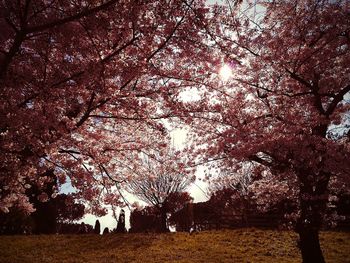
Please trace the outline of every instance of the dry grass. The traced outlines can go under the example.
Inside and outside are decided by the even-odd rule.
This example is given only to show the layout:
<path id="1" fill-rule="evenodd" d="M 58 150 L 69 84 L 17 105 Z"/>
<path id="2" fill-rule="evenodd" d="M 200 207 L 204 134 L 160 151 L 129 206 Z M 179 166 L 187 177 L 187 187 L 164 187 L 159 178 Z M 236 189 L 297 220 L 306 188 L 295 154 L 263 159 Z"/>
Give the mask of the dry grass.
<path id="1" fill-rule="evenodd" d="M 61 235 L 17 236 L 0 236 L 0 263 L 23 263 L 27 262 L 60 263 L 68 262 L 72 263 L 121 262 L 150 262 L 154 263 L 159 262 L 263 262 L 301 262 L 300 254 L 296 246 L 296 234 L 286 231 L 280 231 L 249 229 L 201 232 L 193 235 L 185 233 L 151 234 L 127 234 L 123 235 L 111 234 L 106 236 L 84 235 Z M 350 233 L 338 232 L 322 232 L 321 237 L 321 243 L 327 263 L 344 262 L 350 262 Z"/>

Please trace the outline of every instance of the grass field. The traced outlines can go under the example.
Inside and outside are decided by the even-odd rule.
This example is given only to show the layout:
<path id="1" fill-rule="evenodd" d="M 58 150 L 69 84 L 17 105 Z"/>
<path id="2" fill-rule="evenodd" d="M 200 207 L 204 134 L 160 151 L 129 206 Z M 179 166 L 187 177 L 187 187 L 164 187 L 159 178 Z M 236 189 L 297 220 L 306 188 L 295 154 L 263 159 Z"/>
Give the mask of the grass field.
<path id="1" fill-rule="evenodd" d="M 0 236 L 0 263 L 23 263 L 27 262 L 60 263 L 70 262 L 79 263 L 122 262 L 201 262 L 301 262 L 300 254 L 296 246 L 297 237 L 295 233 L 284 231 L 280 231 L 249 229 L 227 230 L 202 232 L 191 235 L 186 233 L 150 234 L 111 234 L 106 236 L 86 235 L 49 235 L 27 236 Z M 338 232 L 321 232 L 321 243 L 327 263 L 338 262 L 350 262 L 350 233 Z"/>

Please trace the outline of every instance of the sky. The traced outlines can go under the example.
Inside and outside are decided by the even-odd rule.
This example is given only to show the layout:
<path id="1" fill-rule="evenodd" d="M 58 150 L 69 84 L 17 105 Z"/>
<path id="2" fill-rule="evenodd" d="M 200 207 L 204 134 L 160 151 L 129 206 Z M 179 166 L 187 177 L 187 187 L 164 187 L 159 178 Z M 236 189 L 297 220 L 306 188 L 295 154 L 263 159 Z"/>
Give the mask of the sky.
<path id="1" fill-rule="evenodd" d="M 211 4 L 216 4 L 214 3 L 220 4 L 224 4 L 225 2 L 225 0 L 209 0 L 205 1 L 208 2 L 206 3 L 210 5 Z"/>

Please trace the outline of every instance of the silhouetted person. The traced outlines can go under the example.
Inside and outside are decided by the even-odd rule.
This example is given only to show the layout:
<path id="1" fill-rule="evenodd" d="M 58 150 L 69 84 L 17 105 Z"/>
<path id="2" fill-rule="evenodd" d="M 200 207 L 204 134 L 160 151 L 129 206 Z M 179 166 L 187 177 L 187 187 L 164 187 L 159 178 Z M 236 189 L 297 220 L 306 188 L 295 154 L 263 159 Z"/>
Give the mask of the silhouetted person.
<path id="1" fill-rule="evenodd" d="M 116 232 L 119 233 L 126 233 L 125 222 L 125 212 L 122 208 L 120 213 L 118 222 Z"/>
<path id="2" fill-rule="evenodd" d="M 98 221 L 97 219 L 95 224 L 94 231 L 95 234 L 100 234 L 101 230 L 99 219 Z"/>
<path id="3" fill-rule="evenodd" d="M 109 228 L 107 227 L 105 227 L 103 233 L 103 235 L 109 234 Z"/>

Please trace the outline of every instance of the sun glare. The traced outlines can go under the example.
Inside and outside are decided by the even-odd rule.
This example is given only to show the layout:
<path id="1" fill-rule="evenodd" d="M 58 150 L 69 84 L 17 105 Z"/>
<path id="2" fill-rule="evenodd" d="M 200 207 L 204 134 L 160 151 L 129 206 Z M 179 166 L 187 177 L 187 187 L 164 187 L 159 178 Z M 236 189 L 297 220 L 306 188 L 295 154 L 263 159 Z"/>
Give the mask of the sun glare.
<path id="1" fill-rule="evenodd" d="M 226 64 L 222 66 L 219 72 L 219 74 L 220 78 L 224 81 L 227 81 L 232 75 L 232 70 L 230 66 Z"/>

